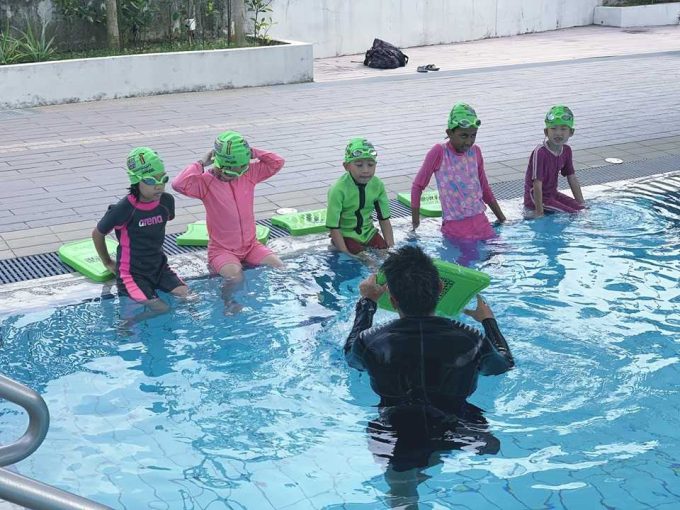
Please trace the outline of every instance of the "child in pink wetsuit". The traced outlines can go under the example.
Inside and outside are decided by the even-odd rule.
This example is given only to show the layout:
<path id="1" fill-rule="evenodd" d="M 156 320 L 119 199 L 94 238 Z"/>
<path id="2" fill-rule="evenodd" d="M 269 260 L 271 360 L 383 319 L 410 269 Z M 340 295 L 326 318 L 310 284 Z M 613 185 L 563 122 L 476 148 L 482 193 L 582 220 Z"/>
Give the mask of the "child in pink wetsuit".
<path id="1" fill-rule="evenodd" d="M 456 103 L 450 113 L 447 131 L 448 141 L 434 146 L 428 153 L 412 185 L 411 195 L 412 223 L 414 231 L 421 221 L 419 212 L 421 195 L 428 185 L 433 174 L 435 175 L 443 213 L 442 232 L 447 238 L 458 240 L 483 240 L 493 238 L 495 233 L 484 211 L 487 203 L 500 222 L 505 221 L 505 217 L 496 200 L 486 178 L 481 150 L 474 142 L 481 122 L 472 108 L 465 103 Z"/>
<path id="2" fill-rule="evenodd" d="M 227 131 L 217 137 L 214 148 L 203 160 L 193 163 L 183 170 L 172 182 L 173 189 L 181 194 L 202 200 L 206 210 L 206 221 L 209 238 L 208 247 L 208 260 L 210 268 L 224 278 L 223 297 L 227 308 L 233 308 L 231 297 L 234 287 L 243 281 L 242 263 L 280 267 L 284 266 L 278 256 L 256 239 L 256 227 L 254 213 L 254 189 L 256 184 L 276 174 L 284 166 L 284 159 L 274 153 L 249 147 L 242 135 L 234 131 Z M 212 162 L 213 166 L 208 171 L 206 167 Z M 251 163 L 251 158 L 258 160 Z"/>

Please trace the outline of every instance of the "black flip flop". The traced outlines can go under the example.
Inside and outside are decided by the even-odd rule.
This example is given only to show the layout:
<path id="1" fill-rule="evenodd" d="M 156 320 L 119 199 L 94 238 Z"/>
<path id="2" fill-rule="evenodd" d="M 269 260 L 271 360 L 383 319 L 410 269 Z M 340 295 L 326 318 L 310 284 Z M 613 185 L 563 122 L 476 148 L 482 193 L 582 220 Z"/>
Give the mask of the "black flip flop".
<path id="1" fill-rule="evenodd" d="M 437 71 L 441 68 L 435 66 L 434 64 L 429 64 L 425 66 L 420 66 L 422 67 L 428 71 Z"/>

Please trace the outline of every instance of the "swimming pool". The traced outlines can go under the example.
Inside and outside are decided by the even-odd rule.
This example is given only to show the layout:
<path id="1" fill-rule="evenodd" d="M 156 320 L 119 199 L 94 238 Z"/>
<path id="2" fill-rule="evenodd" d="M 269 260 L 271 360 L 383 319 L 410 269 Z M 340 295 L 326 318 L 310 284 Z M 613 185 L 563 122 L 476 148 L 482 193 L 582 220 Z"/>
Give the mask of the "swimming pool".
<path id="1" fill-rule="evenodd" d="M 364 266 L 315 247 L 287 259 L 287 271 L 250 270 L 241 300 L 246 309 L 236 317 L 222 317 L 217 279 L 199 279 L 189 282 L 201 301 L 177 306 L 172 312 L 125 331 L 119 330 L 117 299 L 103 299 L 1 317 L 0 370 L 43 393 L 50 409 L 52 424 L 45 442 L 36 453 L 16 466 L 19 472 L 117 508 L 134 509 L 346 509 L 386 508 L 384 471 L 368 451 L 365 424 L 377 414 L 367 377 L 347 367 L 340 350 L 352 322 L 358 282 L 369 272 Z M 502 449 L 495 457 L 458 451 L 446 453 L 418 489 L 421 508 L 677 508 L 680 503 L 680 290 L 680 173 L 602 189 L 584 214 L 551 216 L 537 222 L 512 221 L 480 253 L 476 266 L 492 275 L 492 287 L 485 293 L 513 350 L 518 367 L 506 375 L 483 379 L 471 402 L 483 408 Z M 0 402 L 0 444 L 14 440 L 25 429 L 25 416 L 14 407 Z M 451 259 L 458 251 L 440 239 L 434 221 L 419 228 L 419 241 L 431 255 Z M 392 316 L 379 310 L 376 323 Z"/>

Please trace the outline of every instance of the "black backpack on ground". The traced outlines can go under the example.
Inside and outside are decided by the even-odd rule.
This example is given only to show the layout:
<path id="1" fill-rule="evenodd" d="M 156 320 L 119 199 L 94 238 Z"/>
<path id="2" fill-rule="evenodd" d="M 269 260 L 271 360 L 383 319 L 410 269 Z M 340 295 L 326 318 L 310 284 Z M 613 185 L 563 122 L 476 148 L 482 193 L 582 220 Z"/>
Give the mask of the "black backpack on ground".
<path id="1" fill-rule="evenodd" d="M 366 51 L 364 65 L 374 68 L 383 69 L 391 69 L 405 66 L 408 61 L 408 57 L 395 46 L 377 38 L 374 39 L 372 47 Z"/>

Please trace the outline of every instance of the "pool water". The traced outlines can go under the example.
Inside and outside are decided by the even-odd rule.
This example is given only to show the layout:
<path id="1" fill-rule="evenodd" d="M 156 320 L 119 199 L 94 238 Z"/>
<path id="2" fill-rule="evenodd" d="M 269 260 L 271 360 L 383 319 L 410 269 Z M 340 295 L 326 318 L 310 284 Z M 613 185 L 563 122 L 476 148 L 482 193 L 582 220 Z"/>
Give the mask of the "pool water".
<path id="1" fill-rule="evenodd" d="M 287 259 L 287 271 L 249 270 L 246 288 L 238 298 L 245 310 L 231 318 L 223 316 L 218 279 L 197 279 L 189 283 L 200 299 L 192 304 L 175 303 L 172 312 L 125 330 L 120 327 L 118 299 L 105 299 L 1 318 L 0 370 L 43 393 L 53 420 L 46 441 L 34 455 L 15 466 L 19 472 L 120 509 L 378 509 L 390 507 L 384 470 L 368 450 L 365 426 L 377 413 L 366 375 L 346 367 L 341 348 L 352 323 L 358 283 L 369 271 L 357 262 L 316 248 Z M 423 471 L 428 476 L 418 487 L 420 508 L 520 509 L 561 508 L 671 509 L 680 507 L 680 188 L 680 172 L 602 191 L 580 215 L 553 215 L 538 221 L 511 220 L 499 235 L 471 257 L 473 266 L 491 274 L 492 286 L 485 292 L 516 358 L 517 368 L 502 376 L 483 378 L 471 402 L 483 408 L 502 449 L 497 455 L 477 455 L 471 451 L 444 452 L 441 462 Z M 418 241 L 432 255 L 450 260 L 462 254 L 440 238 L 435 221 L 422 225 Z M 25 428 L 26 418 L 17 407 L 0 402 L 0 443 L 12 442 Z M 379 310 L 375 323 L 394 317 Z"/>

